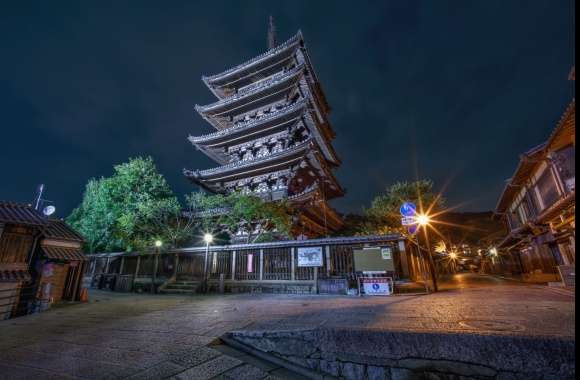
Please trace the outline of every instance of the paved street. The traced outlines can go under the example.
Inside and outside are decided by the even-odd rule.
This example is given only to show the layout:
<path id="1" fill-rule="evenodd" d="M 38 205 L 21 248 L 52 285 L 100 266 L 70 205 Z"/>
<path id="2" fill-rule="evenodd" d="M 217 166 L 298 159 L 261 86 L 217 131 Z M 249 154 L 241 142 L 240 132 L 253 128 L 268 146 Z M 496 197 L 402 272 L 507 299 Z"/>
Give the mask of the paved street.
<path id="1" fill-rule="evenodd" d="M 446 283 L 441 293 L 425 296 L 412 295 L 384 297 L 265 295 L 159 296 L 93 292 L 90 303 L 56 308 L 46 313 L 0 322 L 0 379 L 49 378 L 59 379 L 70 378 L 105 379 L 123 378 L 146 379 L 174 377 L 178 379 L 207 379 L 216 377 L 227 379 L 293 378 L 291 373 L 220 345 L 211 346 L 221 334 L 236 329 L 263 329 L 278 330 L 319 326 L 330 327 L 353 327 L 384 330 L 445 331 L 473 334 L 496 334 L 574 337 L 574 295 L 565 291 L 525 285 L 484 276 L 466 274 L 458 276 Z M 450 283 L 463 284 L 460 289 L 449 290 Z"/>

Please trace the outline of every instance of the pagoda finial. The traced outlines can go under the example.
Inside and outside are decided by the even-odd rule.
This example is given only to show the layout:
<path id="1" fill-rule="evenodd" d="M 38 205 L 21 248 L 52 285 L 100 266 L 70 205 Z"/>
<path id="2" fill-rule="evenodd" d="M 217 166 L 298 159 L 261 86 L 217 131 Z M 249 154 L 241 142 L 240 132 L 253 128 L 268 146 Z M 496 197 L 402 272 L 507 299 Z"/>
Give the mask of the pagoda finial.
<path id="1" fill-rule="evenodd" d="M 267 38 L 268 49 L 272 49 L 276 47 L 277 43 L 276 38 L 276 28 L 274 22 L 273 16 L 271 14 L 269 17 L 268 35 Z"/>

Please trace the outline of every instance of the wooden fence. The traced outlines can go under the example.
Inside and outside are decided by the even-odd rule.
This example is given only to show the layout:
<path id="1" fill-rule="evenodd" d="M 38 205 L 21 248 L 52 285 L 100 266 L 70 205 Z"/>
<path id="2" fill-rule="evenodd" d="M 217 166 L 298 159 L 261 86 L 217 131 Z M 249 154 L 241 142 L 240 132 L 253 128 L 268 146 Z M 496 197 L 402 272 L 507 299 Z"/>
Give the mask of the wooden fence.
<path id="1" fill-rule="evenodd" d="M 388 236 L 335 238 L 242 245 L 195 247 L 171 250 L 166 252 L 132 253 L 112 253 L 92 255 L 88 275 L 92 286 L 120 291 L 139 290 L 139 284 L 157 287 L 166 285 L 172 282 L 201 282 L 207 280 L 211 285 L 221 281 L 229 291 L 255 291 L 259 288 L 269 287 L 271 291 L 293 292 L 292 285 L 308 292 L 317 292 L 321 290 L 348 287 L 348 282 L 353 280 L 355 275 L 352 251 L 366 247 L 391 247 L 394 253 L 395 271 L 389 274 L 397 279 L 408 279 L 413 280 L 422 275 L 417 252 L 409 242 L 399 235 L 386 235 Z M 299 247 L 320 247 L 323 254 L 322 265 L 314 267 L 303 267 L 299 265 L 297 254 Z"/>

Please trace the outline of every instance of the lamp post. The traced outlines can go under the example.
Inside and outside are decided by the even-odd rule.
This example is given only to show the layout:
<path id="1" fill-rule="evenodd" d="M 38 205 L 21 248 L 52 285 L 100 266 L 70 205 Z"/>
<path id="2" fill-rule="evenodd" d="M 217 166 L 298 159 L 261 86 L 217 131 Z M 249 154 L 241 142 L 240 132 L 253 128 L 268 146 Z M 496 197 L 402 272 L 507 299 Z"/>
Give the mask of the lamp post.
<path id="1" fill-rule="evenodd" d="M 206 248 L 204 262 L 204 291 L 207 293 L 209 289 L 208 282 L 209 273 L 208 269 L 209 247 L 210 245 L 213 241 L 213 235 L 210 233 L 206 233 L 203 238 L 205 243 L 206 243 Z"/>
<path id="2" fill-rule="evenodd" d="M 155 248 L 155 252 L 153 268 L 152 277 L 151 275 L 152 280 L 152 284 L 151 293 L 154 294 L 156 289 L 155 288 L 156 278 L 158 267 L 158 263 L 159 251 L 163 244 L 164 243 L 160 240 L 156 240 L 154 243 Z"/>
<path id="3" fill-rule="evenodd" d="M 429 263 L 434 291 L 437 292 L 438 290 L 437 278 L 435 270 L 435 266 L 432 253 L 428 235 L 427 228 L 429 226 L 431 219 L 427 214 L 418 214 L 416 217 L 417 224 L 423 227 L 427 246 Z"/>

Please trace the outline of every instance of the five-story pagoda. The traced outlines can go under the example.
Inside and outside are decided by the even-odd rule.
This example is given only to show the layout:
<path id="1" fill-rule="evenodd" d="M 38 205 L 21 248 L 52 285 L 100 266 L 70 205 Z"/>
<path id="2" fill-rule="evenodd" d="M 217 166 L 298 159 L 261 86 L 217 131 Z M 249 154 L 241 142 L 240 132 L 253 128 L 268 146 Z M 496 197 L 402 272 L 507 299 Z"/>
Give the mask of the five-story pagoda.
<path id="1" fill-rule="evenodd" d="M 295 231 L 296 235 L 322 236 L 342 228 L 342 220 L 327 203 L 329 199 L 341 196 L 345 193 L 331 171 L 341 163 L 330 143 L 335 136 L 328 120 L 329 108 L 310 60 L 300 31 L 286 42 L 277 46 L 271 20 L 268 38 L 269 51 L 235 67 L 215 75 L 201 78 L 218 100 L 212 104 L 196 107 L 197 112 L 217 130 L 207 135 L 188 137 L 193 145 L 217 162 L 221 166 L 205 170 L 184 170 L 184 174 L 192 181 L 208 191 L 216 193 L 226 193 L 237 191 L 254 194 L 270 201 L 287 199 L 297 215 Z"/>

